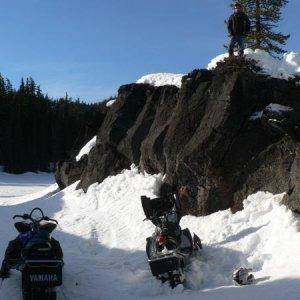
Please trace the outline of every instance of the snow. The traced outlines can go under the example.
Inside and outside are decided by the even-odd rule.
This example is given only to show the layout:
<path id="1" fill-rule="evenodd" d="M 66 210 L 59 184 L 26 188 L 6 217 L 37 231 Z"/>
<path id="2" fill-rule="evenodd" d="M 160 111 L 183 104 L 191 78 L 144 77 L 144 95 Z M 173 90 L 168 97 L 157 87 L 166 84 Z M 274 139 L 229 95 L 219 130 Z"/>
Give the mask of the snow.
<path id="1" fill-rule="evenodd" d="M 272 77 L 282 79 L 289 79 L 294 77 L 294 75 L 300 75 L 300 53 L 292 52 L 284 54 L 281 60 L 272 57 L 266 52 L 262 50 L 257 49 L 254 51 L 250 49 L 245 49 L 245 56 L 250 59 L 253 59 L 257 61 L 259 66 L 263 69 L 264 72 Z M 209 69 L 214 69 L 217 65 L 217 63 L 223 60 L 228 57 L 228 54 L 222 54 L 211 60 L 207 67 Z"/>
<path id="2" fill-rule="evenodd" d="M 300 53 L 294 52 L 285 53 L 281 59 L 277 59 L 272 57 L 266 52 L 262 50 L 257 49 L 254 51 L 250 49 L 245 49 L 245 55 L 247 58 L 256 60 L 258 64 L 262 69 L 264 73 L 269 75 L 272 77 L 282 79 L 288 79 L 293 78 L 297 75 L 300 76 Z M 144 83 L 156 86 L 172 85 L 176 86 L 180 88 L 182 84 L 182 78 L 185 74 L 163 73 L 155 73 L 153 74 L 146 75 L 137 80 L 137 83 Z M 222 61 L 229 56 L 227 54 L 221 54 L 210 61 L 206 69 L 214 69 L 217 65 L 217 63 Z"/>
<path id="3" fill-rule="evenodd" d="M 15 197 L 26 196 L 26 194 L 31 194 L 36 193 L 48 187 L 50 183 L 54 184 L 55 181 L 52 174 L 46 173 L 30 173 L 30 172 L 19 175 L 10 174 L 6 173 L 0 171 L 0 199 L 2 199 L 2 203 L 5 202 L 5 199 L 10 199 L 11 197 Z"/>
<path id="4" fill-rule="evenodd" d="M 151 74 L 144 76 L 138 80 L 137 79 L 137 83 L 142 83 L 149 84 L 155 86 L 173 85 L 179 87 L 180 89 L 181 85 L 182 76 L 183 77 L 184 75 L 183 74 L 163 73 L 157 73 L 155 74 Z"/>
<path id="5" fill-rule="evenodd" d="M 78 162 L 84 155 L 88 155 L 91 150 L 96 144 L 96 142 L 97 136 L 94 136 L 80 151 L 76 157 L 76 161 Z"/>
<path id="6" fill-rule="evenodd" d="M 110 107 L 115 103 L 117 99 L 113 99 L 111 100 L 106 103 L 106 107 Z"/>
<path id="7" fill-rule="evenodd" d="M 275 112 L 273 113 L 281 114 L 285 112 L 288 112 L 293 110 L 293 108 L 286 106 L 274 103 L 272 103 L 268 105 L 264 110 L 256 112 L 250 117 L 250 120 L 256 120 L 261 118 L 263 114 L 264 111 Z"/>
<path id="8" fill-rule="evenodd" d="M 20 177 L 12 182 L 11 189 L 18 188 L 19 181 L 27 184 L 29 191 L 37 189 L 36 194 L 23 197 L 11 195 L 5 196 L 6 186 L 0 186 L 0 230 L 2 241 L 8 241 L 16 235 L 11 217 L 14 214 L 27 212 L 34 207 L 40 207 L 51 217 L 58 219 L 60 225 L 54 236 L 60 241 L 64 251 L 65 262 L 64 273 L 64 285 L 58 289 L 58 299 L 86 300 L 107 299 L 192 299 L 234 299 L 285 299 L 294 300 L 299 299 L 300 284 L 300 219 L 280 203 L 283 196 L 260 192 L 249 197 L 244 202 L 244 210 L 233 215 L 228 209 L 205 217 L 184 217 L 181 223 L 183 228 L 187 227 L 200 236 L 204 245 L 202 255 L 194 259 L 187 273 L 187 288 L 178 287 L 174 290 L 156 280 L 150 273 L 145 252 L 145 239 L 154 231 L 154 226 L 149 222 L 143 222 L 144 216 L 140 203 L 140 195 L 152 197 L 156 195 L 162 179 L 162 175 L 149 175 L 139 173 L 136 167 L 117 175 L 108 178 L 100 184 L 91 185 L 86 194 L 75 189 L 77 183 L 58 193 L 56 184 L 52 184 L 53 180 L 49 178 L 49 185 L 45 184 L 46 190 L 40 191 L 40 186 L 34 177 Z M 233 269 L 240 266 L 251 267 L 257 280 L 256 286 L 237 287 L 232 284 L 231 275 Z M 13 271 L 11 278 L 5 281 L 0 291 L 0 299 L 21 299 L 20 282 L 20 273 Z M 10 175 L 1 174 L 1 181 L 8 182 Z M 0 243 L 0 255 L 5 251 L 5 243 Z"/>

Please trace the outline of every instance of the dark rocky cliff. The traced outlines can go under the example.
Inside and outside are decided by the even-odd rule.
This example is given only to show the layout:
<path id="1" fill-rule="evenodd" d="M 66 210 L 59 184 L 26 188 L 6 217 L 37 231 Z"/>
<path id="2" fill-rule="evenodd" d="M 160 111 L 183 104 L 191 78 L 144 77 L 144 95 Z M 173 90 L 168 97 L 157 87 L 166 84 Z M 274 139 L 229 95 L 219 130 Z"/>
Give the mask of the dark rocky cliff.
<path id="1" fill-rule="evenodd" d="M 133 163 L 139 166 L 141 170 L 150 173 L 162 173 L 166 174 L 162 192 L 185 185 L 190 185 L 194 201 L 186 212 L 198 215 L 205 215 L 220 210 L 230 208 L 234 211 L 242 209 L 242 201 L 250 194 L 260 191 L 268 191 L 272 193 L 287 193 L 283 201 L 293 210 L 300 212 L 300 89 L 296 79 L 287 81 L 271 78 L 254 72 L 252 67 L 222 63 L 214 71 L 196 70 L 184 77 L 181 89 L 171 86 L 155 87 L 145 84 L 134 84 L 122 86 L 119 91 L 117 100 L 108 112 L 98 133 L 97 144 L 82 161 L 62 164 L 57 171 L 57 178 L 61 188 L 80 179 L 78 187 L 86 190 L 93 183 L 103 181 L 107 176 L 116 174 Z M 292 110 L 279 113 L 265 109 L 271 102 L 290 107 Z M 262 111 L 260 117 L 253 120 L 251 116 L 257 111 Z"/>

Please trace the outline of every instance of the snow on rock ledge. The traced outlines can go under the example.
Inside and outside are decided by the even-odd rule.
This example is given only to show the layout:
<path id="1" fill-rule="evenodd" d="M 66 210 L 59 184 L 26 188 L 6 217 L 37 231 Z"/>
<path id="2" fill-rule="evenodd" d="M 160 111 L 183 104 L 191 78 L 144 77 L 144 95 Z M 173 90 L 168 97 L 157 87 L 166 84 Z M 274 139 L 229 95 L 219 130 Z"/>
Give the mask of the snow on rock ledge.
<path id="1" fill-rule="evenodd" d="M 254 51 L 250 49 L 246 49 L 245 54 L 247 58 L 256 60 L 265 73 L 269 75 L 274 78 L 284 79 L 288 79 L 292 78 L 296 75 L 300 75 L 300 53 L 292 52 L 284 54 L 283 59 L 281 60 L 276 59 L 270 56 L 267 52 L 257 49 Z M 211 60 L 207 67 L 209 69 L 214 69 L 217 65 L 217 63 L 223 60 L 228 57 L 228 54 L 222 54 Z"/>
<path id="2" fill-rule="evenodd" d="M 246 49 L 245 54 L 247 58 L 256 60 L 265 73 L 275 78 L 284 79 L 288 79 L 292 78 L 296 75 L 300 75 L 300 53 L 294 52 L 290 52 L 283 55 L 283 59 L 279 60 L 271 56 L 266 52 L 262 50 L 257 49 L 254 51 L 250 49 Z M 182 83 L 182 78 L 185 74 L 161 73 L 157 73 L 146 75 L 140 78 L 136 83 L 144 83 L 156 86 L 172 85 L 176 86 L 180 88 Z M 222 54 L 212 59 L 210 63 L 208 64 L 207 69 L 214 69 L 218 62 L 222 61 L 229 56 L 226 54 Z"/>
<path id="3" fill-rule="evenodd" d="M 115 103 L 117 99 L 113 99 L 111 100 L 106 103 L 106 107 L 110 107 Z"/>
<path id="4" fill-rule="evenodd" d="M 76 157 L 76 161 L 78 162 L 84 155 L 88 155 L 90 151 L 96 144 L 96 139 L 97 137 L 96 136 L 94 137 L 81 149 L 79 153 Z"/>
<path id="5" fill-rule="evenodd" d="M 144 76 L 137 81 L 136 83 L 143 83 L 152 85 L 158 87 L 158 86 L 171 85 L 177 86 L 179 88 L 181 87 L 181 83 L 182 77 L 185 75 L 181 74 L 163 73 L 159 73 L 155 74 L 151 74 Z"/>
<path id="6" fill-rule="evenodd" d="M 262 117 L 264 111 L 275 112 L 273 113 L 281 114 L 285 112 L 288 112 L 294 110 L 290 107 L 278 104 L 272 103 L 268 105 L 264 110 L 256 112 L 250 117 L 250 120 L 254 120 L 259 119 Z"/>

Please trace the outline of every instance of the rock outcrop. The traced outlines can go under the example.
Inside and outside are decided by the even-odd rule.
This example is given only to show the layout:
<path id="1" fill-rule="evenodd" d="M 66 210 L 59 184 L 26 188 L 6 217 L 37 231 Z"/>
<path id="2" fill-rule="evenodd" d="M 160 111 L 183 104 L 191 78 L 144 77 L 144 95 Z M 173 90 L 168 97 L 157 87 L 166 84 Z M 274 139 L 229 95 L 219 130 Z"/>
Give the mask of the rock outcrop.
<path id="1" fill-rule="evenodd" d="M 93 183 L 102 181 L 108 176 L 119 172 L 133 164 L 138 165 L 143 172 L 165 174 L 165 181 L 162 187 L 162 193 L 186 185 L 191 187 L 193 201 L 186 212 L 196 215 L 206 215 L 219 210 L 231 208 L 234 212 L 243 208 L 242 201 L 250 194 L 260 191 L 268 191 L 274 193 L 285 193 L 284 202 L 294 211 L 300 211 L 300 87 L 296 79 L 287 81 L 273 78 L 257 73 L 254 65 L 221 63 L 214 71 L 196 70 L 183 77 L 181 89 L 171 86 L 155 87 L 145 84 L 131 84 L 120 88 L 117 101 L 113 104 L 100 128 L 97 138 L 97 145 L 91 150 L 83 170 L 77 169 L 76 174 L 81 173 L 79 188 L 86 190 Z M 280 104 L 284 109 L 269 109 L 270 103 Z"/>
<path id="2" fill-rule="evenodd" d="M 79 180 L 87 165 L 88 156 L 84 155 L 78 162 L 74 159 L 70 161 L 62 162 L 58 162 L 56 167 L 55 178 L 58 185 L 61 190 L 74 183 Z"/>

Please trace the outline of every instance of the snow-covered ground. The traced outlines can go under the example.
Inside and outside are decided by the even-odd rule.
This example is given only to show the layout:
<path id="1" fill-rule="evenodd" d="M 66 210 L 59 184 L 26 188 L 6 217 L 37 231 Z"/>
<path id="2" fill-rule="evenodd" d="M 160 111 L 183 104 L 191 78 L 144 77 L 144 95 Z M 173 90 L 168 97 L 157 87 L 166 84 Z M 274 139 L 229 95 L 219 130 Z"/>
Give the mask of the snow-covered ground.
<path id="1" fill-rule="evenodd" d="M 259 193 L 248 198 L 245 202 L 245 210 L 234 215 L 229 211 L 222 211 L 206 217 L 186 217 L 181 221 L 182 227 L 188 227 L 202 238 L 204 246 L 201 256 L 194 259 L 187 273 L 187 288 L 179 287 L 171 291 L 167 284 L 163 285 L 151 276 L 145 253 L 145 238 L 153 232 L 153 225 L 149 222 L 143 222 L 144 216 L 140 203 L 140 195 L 155 196 L 162 178 L 160 175 L 153 176 L 140 174 L 137 169 L 133 168 L 115 176 L 107 178 L 103 183 L 92 185 L 86 194 L 75 190 L 75 184 L 60 192 L 52 178 L 41 175 L 44 190 L 41 190 L 41 182 L 34 176 L 21 175 L 11 180 L 11 175 L 0 173 L 1 182 L 11 183 L 8 193 L 5 185 L 0 185 L 0 253 L 3 254 L 7 241 L 16 235 L 11 217 L 14 213 L 24 213 L 35 207 L 40 207 L 51 217 L 58 219 L 60 226 L 54 235 L 61 243 L 65 254 L 64 285 L 59 290 L 59 299 L 79 300 L 118 299 L 212 299 L 216 300 L 233 299 L 287 299 L 291 300 L 300 299 L 300 219 L 279 203 L 283 195 L 274 196 L 267 193 Z M 233 286 L 231 278 L 232 270 L 239 266 L 252 267 L 257 281 L 256 285 L 243 287 Z M 0 293 L 0 299 L 21 299 L 20 284 L 20 275 L 15 270 L 10 279 L 4 281 Z M 25 196 L 20 197 L 19 183 L 23 184 Z"/>
<path id="2" fill-rule="evenodd" d="M 46 173 L 26 173 L 21 175 L 17 175 L 5 173 L 0 171 L 0 197 L 2 205 L 5 201 L 9 202 L 12 197 L 23 196 L 35 193 L 45 189 L 46 187 L 55 182 L 53 175 Z"/>

